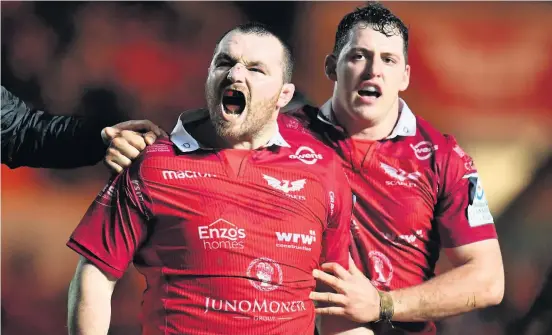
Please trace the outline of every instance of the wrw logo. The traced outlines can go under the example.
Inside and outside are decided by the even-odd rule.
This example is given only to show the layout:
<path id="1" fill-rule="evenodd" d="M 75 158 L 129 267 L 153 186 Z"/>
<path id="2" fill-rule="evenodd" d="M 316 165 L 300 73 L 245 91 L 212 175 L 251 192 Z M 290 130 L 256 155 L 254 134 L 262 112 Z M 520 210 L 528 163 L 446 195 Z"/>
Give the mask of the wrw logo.
<path id="1" fill-rule="evenodd" d="M 277 241 L 276 246 L 279 247 L 310 251 L 312 251 L 310 247 L 316 240 L 316 233 L 314 230 L 310 230 L 308 234 L 291 233 L 283 232 L 276 232 Z"/>

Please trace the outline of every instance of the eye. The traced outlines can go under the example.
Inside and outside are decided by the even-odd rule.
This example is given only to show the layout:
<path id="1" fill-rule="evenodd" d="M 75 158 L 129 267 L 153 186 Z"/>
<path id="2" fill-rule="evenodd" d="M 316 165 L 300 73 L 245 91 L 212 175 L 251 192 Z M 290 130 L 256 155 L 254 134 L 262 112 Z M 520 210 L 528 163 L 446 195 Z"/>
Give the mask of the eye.
<path id="1" fill-rule="evenodd" d="M 231 67 L 231 66 L 230 62 L 226 61 L 219 61 L 218 63 L 217 61 L 216 67 Z"/>
<path id="2" fill-rule="evenodd" d="M 390 57 L 384 57 L 383 59 L 384 63 L 391 64 L 395 64 L 396 62 L 396 60 L 394 58 Z"/>
<path id="3" fill-rule="evenodd" d="M 351 59 L 357 61 L 359 60 L 363 60 L 365 58 L 363 54 L 359 53 L 355 54 L 353 54 L 351 58 L 353 58 Z"/>
<path id="4" fill-rule="evenodd" d="M 263 70 L 259 68 L 255 68 L 256 67 L 252 68 L 248 68 L 249 71 L 253 72 L 257 72 L 263 74 L 264 74 Z"/>

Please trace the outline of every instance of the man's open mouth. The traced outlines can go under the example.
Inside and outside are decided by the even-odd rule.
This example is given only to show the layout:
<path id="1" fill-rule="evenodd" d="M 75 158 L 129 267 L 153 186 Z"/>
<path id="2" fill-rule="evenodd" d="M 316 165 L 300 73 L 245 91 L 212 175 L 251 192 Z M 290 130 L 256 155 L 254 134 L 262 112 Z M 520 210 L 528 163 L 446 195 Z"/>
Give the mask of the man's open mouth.
<path id="1" fill-rule="evenodd" d="M 223 92 L 222 101 L 223 108 L 225 113 L 238 115 L 242 113 L 246 106 L 246 102 L 245 95 L 239 90 L 228 89 Z"/>
<path id="2" fill-rule="evenodd" d="M 377 87 L 373 86 L 367 86 L 358 91 L 359 95 L 364 96 L 370 96 L 378 98 L 381 96 L 381 93 Z"/>

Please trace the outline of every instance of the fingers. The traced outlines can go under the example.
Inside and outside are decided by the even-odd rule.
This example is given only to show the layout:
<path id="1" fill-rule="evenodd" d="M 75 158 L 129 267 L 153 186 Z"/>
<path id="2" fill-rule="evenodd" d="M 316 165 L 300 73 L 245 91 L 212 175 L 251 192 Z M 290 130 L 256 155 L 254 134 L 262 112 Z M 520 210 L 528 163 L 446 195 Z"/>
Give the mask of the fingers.
<path id="1" fill-rule="evenodd" d="M 160 127 L 156 126 L 156 132 L 155 132 L 158 137 L 169 137 L 168 133 L 167 133 L 162 129 Z"/>
<path id="2" fill-rule="evenodd" d="M 148 120 L 132 120 L 130 121 L 126 121 L 113 126 L 115 128 L 122 130 L 129 130 L 143 132 L 147 132 L 151 131 L 158 137 L 165 136 L 165 137 L 169 135 L 158 126 Z"/>
<path id="3" fill-rule="evenodd" d="M 120 130 L 112 127 L 105 127 L 104 130 L 108 139 L 111 140 L 119 133 L 120 133 Z"/>
<path id="4" fill-rule="evenodd" d="M 140 155 L 140 152 L 144 150 L 147 144 L 151 144 L 155 142 L 156 136 L 152 131 L 143 136 L 135 131 L 129 130 L 120 130 L 113 127 L 106 127 L 102 133 L 105 133 L 106 137 L 111 137 L 111 143 L 104 160 L 105 164 L 114 172 L 119 173 L 124 169 L 130 166 L 133 160 Z"/>
<path id="5" fill-rule="evenodd" d="M 113 139 L 111 146 L 114 146 L 115 140 L 119 139 L 121 146 L 125 146 L 128 144 L 140 151 L 144 150 L 146 147 L 146 141 L 143 135 L 134 131 L 130 130 L 122 130 L 121 135 Z M 153 136 L 155 135 L 150 135 Z"/>
<path id="6" fill-rule="evenodd" d="M 101 136 L 103 141 L 105 145 L 108 145 L 120 132 L 120 130 L 112 127 L 104 127 L 106 128 L 102 129 Z"/>
<path id="7" fill-rule="evenodd" d="M 106 158 L 104 161 L 108 168 L 114 172 L 119 173 L 120 173 L 123 171 L 123 167 Z"/>
<path id="8" fill-rule="evenodd" d="M 336 263 L 325 263 L 321 265 L 321 269 L 324 271 L 334 273 L 337 277 L 341 279 L 346 280 L 352 275 L 340 265 Z"/>
<path id="9" fill-rule="evenodd" d="M 345 306 L 347 303 L 347 299 L 344 295 L 328 292 L 311 292 L 309 296 L 310 299 L 314 301 L 328 303 L 332 304 Z"/>
<path id="10" fill-rule="evenodd" d="M 127 131 L 122 131 L 121 135 L 112 140 L 110 147 L 111 151 L 116 151 L 120 154 L 130 159 L 135 159 L 139 155 L 141 151 L 145 149 L 146 145 L 145 139 L 140 135 L 136 133 Z"/>
<path id="11" fill-rule="evenodd" d="M 143 121 L 142 127 L 139 129 L 143 131 L 148 131 L 152 133 L 157 137 L 168 137 L 168 134 L 164 131 L 158 126 L 148 120 L 145 120 L 141 121 L 135 121 L 138 123 L 142 123 Z"/>
<path id="12" fill-rule="evenodd" d="M 356 266 L 350 255 L 349 257 L 349 273 L 353 275 L 364 275 Z"/>
<path id="13" fill-rule="evenodd" d="M 118 167 L 122 169 L 129 167 L 132 163 L 131 159 L 112 147 L 110 147 L 107 151 L 107 156 L 106 154 L 105 160 L 106 164 L 112 169 L 117 172 L 121 172 L 121 171 Z"/>
<path id="14" fill-rule="evenodd" d="M 343 281 L 336 277 L 332 275 L 319 270 L 314 269 L 312 274 L 317 280 L 329 286 L 335 290 L 339 292 L 342 292 L 344 287 L 343 286 Z"/>
<path id="15" fill-rule="evenodd" d="M 345 316 L 345 310 L 343 307 L 333 306 L 331 307 L 327 307 L 315 308 L 315 312 L 318 314 L 323 315 L 332 315 Z"/>
<path id="16" fill-rule="evenodd" d="M 149 132 L 144 135 L 144 138 L 147 145 L 152 145 L 154 143 L 158 136 L 152 131 Z"/>

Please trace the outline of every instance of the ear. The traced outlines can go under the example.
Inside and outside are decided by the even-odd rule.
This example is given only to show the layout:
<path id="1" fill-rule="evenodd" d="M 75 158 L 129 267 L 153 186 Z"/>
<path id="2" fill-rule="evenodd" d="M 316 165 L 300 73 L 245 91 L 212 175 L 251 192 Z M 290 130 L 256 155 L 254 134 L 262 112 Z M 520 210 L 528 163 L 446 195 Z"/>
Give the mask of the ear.
<path id="1" fill-rule="evenodd" d="M 404 91 L 408 88 L 410 80 L 410 65 L 406 65 L 403 73 L 403 77 L 401 83 L 399 87 L 399 91 Z"/>
<path id="2" fill-rule="evenodd" d="M 293 97 L 295 90 L 295 85 L 291 83 L 285 83 L 282 87 L 276 106 L 279 108 L 283 108 L 285 106 L 290 102 Z"/>
<path id="3" fill-rule="evenodd" d="M 337 58 L 332 54 L 330 54 L 326 56 L 325 61 L 325 71 L 327 78 L 335 82 L 337 81 L 336 66 L 337 68 Z"/>

